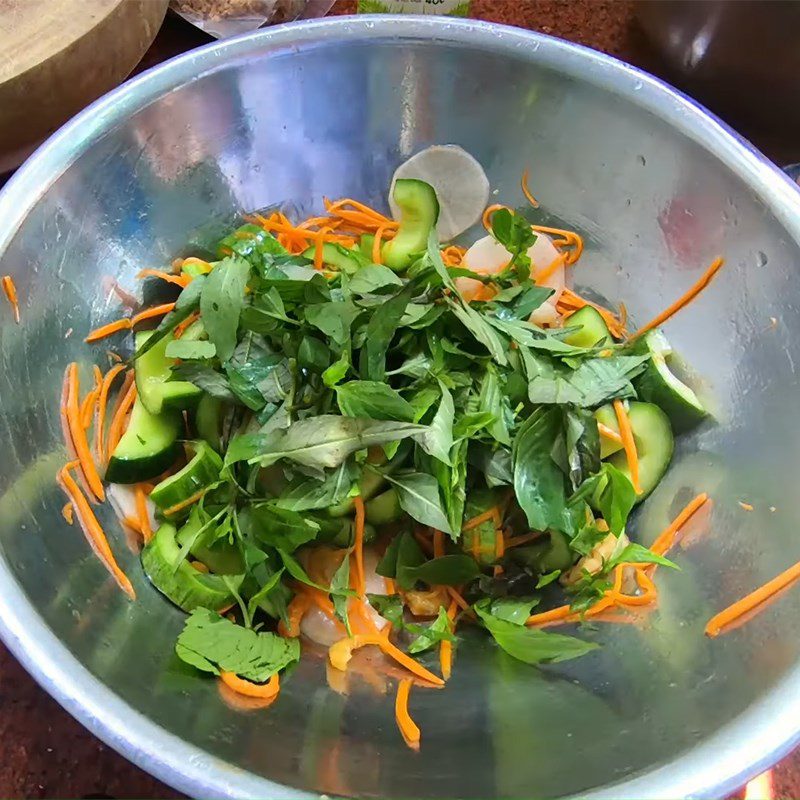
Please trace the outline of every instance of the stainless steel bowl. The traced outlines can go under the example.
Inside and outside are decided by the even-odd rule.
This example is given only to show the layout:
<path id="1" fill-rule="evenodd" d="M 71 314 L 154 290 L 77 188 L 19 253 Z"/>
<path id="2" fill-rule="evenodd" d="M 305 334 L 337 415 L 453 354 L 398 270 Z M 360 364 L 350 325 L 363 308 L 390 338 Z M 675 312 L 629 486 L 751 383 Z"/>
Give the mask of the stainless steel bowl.
<path id="1" fill-rule="evenodd" d="M 188 793 L 204 797 L 296 797 L 301 792 L 397 797 L 719 797 L 788 751 L 800 732 L 800 639 L 796 635 L 800 590 L 787 593 L 751 624 L 711 642 L 702 633 L 710 615 L 800 558 L 797 476 L 800 471 L 800 314 L 800 192 L 772 165 L 702 109 L 644 73 L 592 51 L 532 33 L 475 22 L 406 18 L 345 18 L 278 28 L 196 50 L 137 78 L 91 107 L 53 137 L 18 173 L 0 196 L 0 272 L 15 276 L 22 302 L 21 328 L 0 308 L 0 421 L 5 453 L 0 466 L 0 611 L 3 638 L 38 681 L 91 730 L 139 765 Z M 588 247 L 574 280 L 611 300 L 624 299 L 636 319 L 644 321 L 682 292 L 716 254 L 725 253 L 728 267 L 708 291 L 669 325 L 669 335 L 707 382 L 716 400 L 718 422 L 682 442 L 668 476 L 637 517 L 635 531 L 648 543 L 695 491 L 708 490 L 715 502 L 704 537 L 676 556 L 683 572 L 661 571 L 661 609 L 643 626 L 606 626 L 588 634 L 604 644 L 601 651 L 574 663 L 541 670 L 511 662 L 482 637 L 465 636 L 447 690 L 414 693 L 411 710 L 423 729 L 422 753 L 408 752 L 394 727 L 391 697 L 356 681 L 348 698 L 327 689 L 323 659 L 304 659 L 269 711 L 238 713 L 222 703 L 213 682 L 194 679 L 177 669 L 171 650 L 183 616 L 149 587 L 107 508 L 99 511 L 140 598 L 132 605 L 115 588 L 76 530 L 63 525 L 54 474 L 64 457 L 56 405 L 63 367 L 72 358 L 87 367 L 103 350 L 82 344 L 83 332 L 118 313 L 102 276 L 116 276 L 128 286 L 139 268 L 163 265 L 193 243 L 207 241 L 240 211 L 290 199 L 305 213 L 320 209 L 322 196 L 348 195 L 382 205 L 392 169 L 424 144 L 461 144 L 484 164 L 500 201 L 520 203 L 519 175 L 527 165 L 545 218 L 585 231 Z M 748 514 L 736 504 L 741 498 L 756 507 Z"/>

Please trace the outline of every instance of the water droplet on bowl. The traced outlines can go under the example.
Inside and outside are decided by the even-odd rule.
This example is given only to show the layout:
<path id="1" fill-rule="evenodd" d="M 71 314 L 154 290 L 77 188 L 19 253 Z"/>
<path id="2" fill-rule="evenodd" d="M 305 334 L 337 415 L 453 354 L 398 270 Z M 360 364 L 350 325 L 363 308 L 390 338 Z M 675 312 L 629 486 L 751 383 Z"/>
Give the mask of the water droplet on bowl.
<path id="1" fill-rule="evenodd" d="M 767 254 L 759 250 L 756 254 L 756 266 L 761 267 L 765 267 L 768 263 L 768 258 Z"/>

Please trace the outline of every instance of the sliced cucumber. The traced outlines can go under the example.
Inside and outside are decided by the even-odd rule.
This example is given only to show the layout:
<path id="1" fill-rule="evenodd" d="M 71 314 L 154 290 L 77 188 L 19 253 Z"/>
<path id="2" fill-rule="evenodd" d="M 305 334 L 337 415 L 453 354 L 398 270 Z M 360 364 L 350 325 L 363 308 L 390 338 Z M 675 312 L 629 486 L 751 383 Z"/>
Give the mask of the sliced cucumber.
<path id="1" fill-rule="evenodd" d="M 168 358 L 165 352 L 168 344 L 173 340 L 171 336 L 166 336 L 135 361 L 135 377 L 138 395 L 144 405 L 151 414 L 160 414 L 163 408 L 185 409 L 193 405 L 202 397 L 203 391 L 188 381 L 169 381 L 172 374 L 171 369 L 175 359 Z M 136 333 L 135 346 L 137 353 L 152 334 L 152 330 Z"/>
<path id="2" fill-rule="evenodd" d="M 563 534 L 556 531 L 549 531 L 549 541 L 543 538 L 530 545 L 516 548 L 509 551 L 511 560 L 515 563 L 541 574 L 546 574 L 557 569 L 562 570 L 568 569 L 573 564 L 573 554 L 570 548 L 568 538 Z"/>
<path id="3" fill-rule="evenodd" d="M 221 444 L 223 405 L 222 401 L 205 393 L 197 405 L 194 416 L 194 426 L 197 434 L 217 452 L 221 452 Z"/>
<path id="4" fill-rule="evenodd" d="M 223 465 L 221 458 L 206 441 L 197 441 L 188 444 L 189 451 L 194 454 L 190 461 L 178 472 L 170 476 L 155 486 L 150 497 L 158 508 L 165 513 L 174 506 L 184 503 L 192 497 L 218 481 Z M 187 506 L 175 515 L 184 517 L 191 509 Z"/>
<path id="5" fill-rule="evenodd" d="M 364 469 L 358 483 L 360 495 L 365 502 L 370 500 L 376 495 L 385 484 L 383 476 L 370 469 Z M 327 511 L 331 517 L 339 517 L 352 514 L 354 506 L 353 498 L 348 497 L 336 505 L 329 507 Z"/>
<path id="6" fill-rule="evenodd" d="M 373 525 L 380 526 L 396 521 L 403 513 L 397 493 L 393 488 L 378 495 L 366 502 L 365 507 L 366 520 Z"/>
<path id="7" fill-rule="evenodd" d="M 372 262 L 372 254 L 375 237 L 373 234 L 363 234 L 360 238 L 358 247 L 360 252 Z"/>
<path id="8" fill-rule="evenodd" d="M 199 514 L 191 515 L 187 521 L 178 532 L 176 538 L 178 545 L 182 547 L 189 544 L 189 550 L 193 557 L 207 566 L 211 572 L 218 574 L 238 575 L 244 573 L 245 569 L 242 555 L 238 545 L 231 543 L 227 537 L 220 540 L 214 541 L 216 529 L 213 525 L 202 531 L 203 523 Z"/>
<path id="9" fill-rule="evenodd" d="M 134 404 L 128 428 L 117 445 L 109 461 L 105 477 L 107 481 L 114 483 L 136 483 L 158 476 L 174 463 L 180 449 L 177 441 L 182 421 L 179 412 L 167 411 L 158 415 L 151 414 L 138 397 Z"/>
<path id="10" fill-rule="evenodd" d="M 676 376 L 670 367 L 673 354 L 672 349 L 662 332 L 657 329 L 647 333 L 638 344 L 637 348 L 640 353 L 648 353 L 652 356 L 644 372 L 634 380 L 634 386 L 642 399 L 655 404 L 664 410 L 676 432 L 684 432 L 699 424 L 708 413 L 693 390 Z"/>
<path id="11" fill-rule="evenodd" d="M 385 265 L 396 271 L 402 271 L 410 265 L 415 255 L 423 253 L 426 249 L 429 235 L 437 222 L 439 214 L 439 204 L 433 186 L 422 181 L 410 179 L 400 179 L 395 182 L 393 197 L 401 212 L 400 225 L 394 238 L 382 246 L 382 257 Z"/>
<path id="12" fill-rule="evenodd" d="M 628 415 L 636 446 L 639 465 L 639 479 L 642 492 L 637 499 L 640 503 L 657 485 L 668 467 L 673 454 L 674 440 L 669 419 L 661 408 L 651 403 L 637 402 L 629 402 Z M 619 451 L 610 457 L 609 462 L 630 478 L 630 473 L 625 452 Z"/>
<path id="13" fill-rule="evenodd" d="M 581 330 L 577 331 L 566 336 L 563 341 L 571 346 L 589 348 L 606 344 L 611 344 L 613 340 L 609 330 L 600 313 L 594 308 L 587 305 L 567 318 L 566 327 L 581 326 Z"/>
<path id="14" fill-rule="evenodd" d="M 612 404 L 607 404 L 595 410 L 594 415 L 598 423 L 604 425 L 619 435 L 619 428 L 616 413 Z M 601 459 L 605 459 L 624 448 L 622 444 L 600 433 L 600 451 Z"/>
<path id="15" fill-rule="evenodd" d="M 144 570 L 155 587 L 174 603 L 185 611 L 190 612 L 196 608 L 207 608 L 218 611 L 230 605 L 234 599 L 223 578 L 217 575 L 203 573 L 197 570 L 184 560 L 179 561 L 180 550 L 177 543 L 175 526 L 164 524 L 158 529 L 153 538 L 143 549 L 141 559 Z"/>
<path id="16" fill-rule="evenodd" d="M 360 250 L 350 250 L 342 245 L 335 243 L 325 243 L 322 247 L 322 259 L 323 263 L 333 267 L 338 270 L 347 274 L 352 274 L 367 263 L 371 263 L 371 255 L 367 262 Z M 315 247 L 311 247 L 303 252 L 303 256 L 311 260 L 315 258 Z"/>

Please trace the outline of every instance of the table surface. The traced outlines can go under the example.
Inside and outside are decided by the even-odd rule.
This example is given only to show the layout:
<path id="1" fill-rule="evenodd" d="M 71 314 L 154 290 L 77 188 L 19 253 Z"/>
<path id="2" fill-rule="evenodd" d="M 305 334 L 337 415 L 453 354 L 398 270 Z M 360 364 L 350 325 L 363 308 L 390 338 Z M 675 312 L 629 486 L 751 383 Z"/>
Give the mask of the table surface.
<path id="1" fill-rule="evenodd" d="M 0 797 L 147 798 L 174 798 L 180 795 L 128 762 L 89 733 L 33 682 L 12 656 L 0 644 L 0 739 L 3 743 L 0 760 Z M 649 47 L 633 16 L 633 2 L 626 0 L 473 0 L 472 13 L 477 18 L 520 25 L 603 50 L 668 79 L 672 77 Z M 209 41 L 209 37 L 171 13 L 137 71 Z M 756 120 L 728 120 L 778 163 L 800 161 L 800 138 Z M 778 766 L 775 774 L 777 797 L 800 797 L 800 757 L 797 753 Z M 350 13 L 356 3 L 338 0 L 334 13 Z"/>

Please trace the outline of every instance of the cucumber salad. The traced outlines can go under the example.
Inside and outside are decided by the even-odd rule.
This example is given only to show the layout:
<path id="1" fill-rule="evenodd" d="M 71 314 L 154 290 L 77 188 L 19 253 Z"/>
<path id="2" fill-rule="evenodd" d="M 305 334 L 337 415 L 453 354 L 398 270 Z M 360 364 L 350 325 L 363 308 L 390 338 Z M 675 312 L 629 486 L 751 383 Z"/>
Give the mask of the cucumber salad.
<path id="1" fill-rule="evenodd" d="M 581 635 L 580 623 L 642 617 L 656 606 L 656 568 L 676 566 L 665 556 L 682 524 L 707 498 L 699 495 L 666 532 L 628 530 L 630 514 L 656 487 L 670 464 L 675 436 L 701 423 L 707 412 L 691 387 L 675 372 L 672 350 L 659 326 L 701 290 L 723 262 L 715 262 L 700 282 L 654 321 L 636 329 L 620 314 L 588 301 L 570 287 L 584 250 L 579 233 L 535 224 L 540 213 L 523 177 L 526 207 L 486 206 L 490 186 L 477 162 L 457 147 L 426 150 L 399 169 L 390 189 L 394 219 L 354 199 L 324 200 L 325 213 L 306 220 L 289 219 L 279 208 L 244 216 L 244 223 L 208 251 L 141 273 L 149 303 L 89 334 L 87 342 L 117 336 L 118 352 L 108 372 L 94 367 L 94 386 L 81 398 L 77 364 L 68 366 L 61 409 L 71 461 L 60 473 L 68 522 L 76 517 L 98 556 L 131 598 L 136 591 L 114 556 L 120 538 L 102 531 L 91 504 L 109 497 L 124 527 L 141 539 L 141 567 L 155 590 L 188 614 L 176 644 L 177 656 L 207 678 L 269 706 L 279 695 L 281 674 L 302 657 L 327 659 L 329 674 L 354 668 L 362 648 L 377 648 L 398 684 L 397 724 L 409 747 L 419 747 L 420 731 L 408 711 L 409 688 L 442 686 L 457 665 L 459 631 L 476 626 L 512 657 L 536 666 L 586 655 L 599 645 Z M 454 195 L 446 174 L 461 162 L 477 188 Z M 467 229 L 468 248 L 452 242 Z"/>

